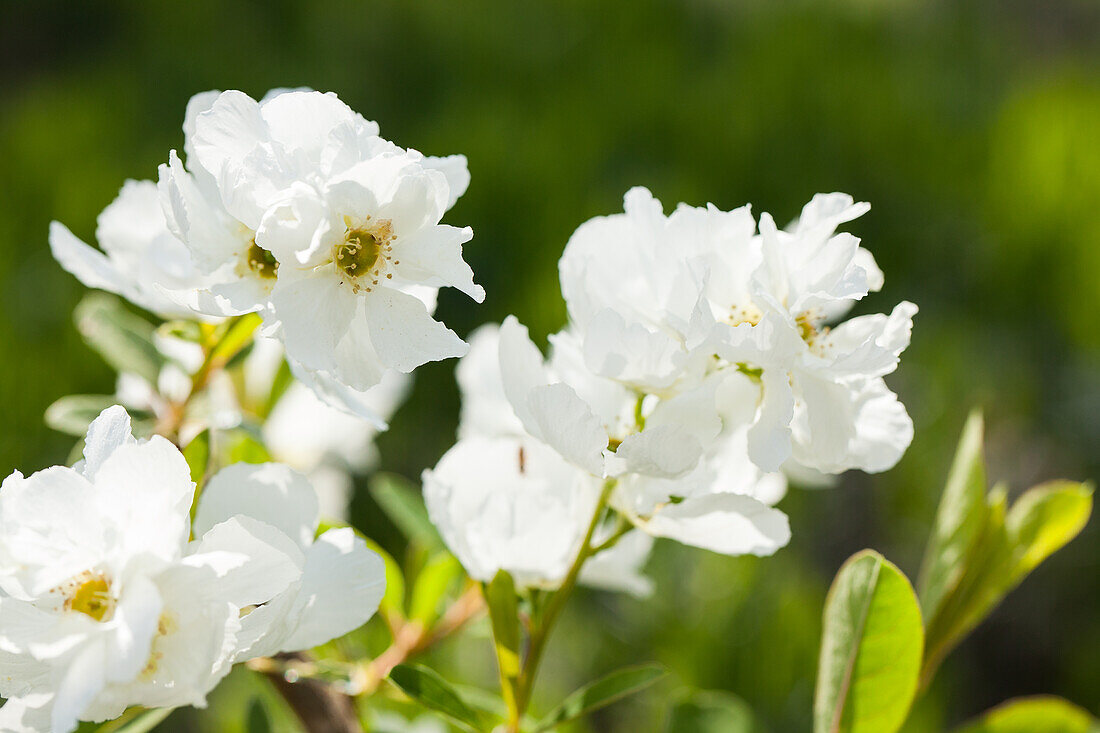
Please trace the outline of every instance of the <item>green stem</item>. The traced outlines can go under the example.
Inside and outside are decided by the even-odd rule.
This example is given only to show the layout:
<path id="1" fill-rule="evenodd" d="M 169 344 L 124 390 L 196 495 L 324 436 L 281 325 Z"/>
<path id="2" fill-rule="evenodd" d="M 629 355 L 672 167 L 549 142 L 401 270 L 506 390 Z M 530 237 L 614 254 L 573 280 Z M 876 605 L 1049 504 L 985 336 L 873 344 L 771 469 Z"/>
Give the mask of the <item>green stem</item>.
<path id="1" fill-rule="evenodd" d="M 534 683 L 546 644 L 555 623 L 575 586 L 583 565 L 596 549 L 591 546 L 593 537 L 615 484 L 615 479 L 608 479 L 604 485 L 577 556 L 558 590 L 552 594 L 545 608 L 532 628 L 527 654 L 516 685 L 516 709 L 514 717 L 510 715 L 509 724 L 509 731 L 518 731 L 520 721 L 525 713 L 531 697 Z"/>

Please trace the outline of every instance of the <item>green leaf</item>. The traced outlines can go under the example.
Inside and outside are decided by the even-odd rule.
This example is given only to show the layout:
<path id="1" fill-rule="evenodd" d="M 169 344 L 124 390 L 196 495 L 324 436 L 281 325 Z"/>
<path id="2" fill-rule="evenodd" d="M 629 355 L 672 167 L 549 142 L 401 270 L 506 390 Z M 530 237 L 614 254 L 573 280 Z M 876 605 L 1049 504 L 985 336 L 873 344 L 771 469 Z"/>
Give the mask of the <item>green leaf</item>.
<path id="1" fill-rule="evenodd" d="M 211 439 L 210 430 L 206 428 L 191 440 L 182 452 L 190 470 L 191 479 L 196 485 L 197 489 L 203 486 L 209 466 L 211 453 L 210 444 Z"/>
<path id="2" fill-rule="evenodd" d="M 147 733 L 155 728 L 158 724 L 162 722 L 173 712 L 173 708 L 162 708 L 149 710 L 131 709 L 135 712 L 129 711 L 117 720 L 105 724 L 97 729 L 97 733 Z"/>
<path id="3" fill-rule="evenodd" d="M 674 703 L 670 711 L 667 729 L 668 733 L 754 733 L 759 730 L 751 709 L 742 699 L 731 693 L 720 691 L 694 691 Z"/>
<path id="4" fill-rule="evenodd" d="M 517 596 L 512 576 L 506 570 L 500 570 L 489 584 L 484 587 L 484 593 L 489 613 L 500 676 L 502 694 L 509 705 L 514 704 L 516 681 L 520 673 L 521 636 L 519 622 Z"/>
<path id="5" fill-rule="evenodd" d="M 119 298 L 103 293 L 90 293 L 74 309 L 74 319 L 77 329 L 86 343 L 102 357 L 116 371 L 136 374 L 155 386 L 166 359 L 157 349 L 153 341 L 154 325 L 128 310 Z"/>
<path id="6" fill-rule="evenodd" d="M 68 395 L 58 399 L 47 408 L 44 418 L 47 426 L 62 433 L 79 437 L 84 436 L 90 423 L 105 409 L 118 403 L 114 396 L 102 395 Z M 149 413 L 135 411 L 136 417 L 143 418 L 152 417 Z"/>
<path id="7" fill-rule="evenodd" d="M 873 551 L 865 550 L 852 556 L 838 572 L 826 599 L 823 636 L 814 706 L 814 733 L 894 733 L 904 722 L 916 692 L 924 638 L 919 605 L 909 581 L 895 566 Z"/>
<path id="8" fill-rule="evenodd" d="M 271 725 L 267 715 L 265 707 L 262 701 L 254 698 L 249 707 L 247 721 L 247 733 L 271 733 Z"/>
<path id="9" fill-rule="evenodd" d="M 369 548 L 381 556 L 384 562 L 386 585 L 385 593 L 379 607 L 384 614 L 394 616 L 400 619 L 405 619 L 404 607 L 405 587 L 404 576 L 400 566 L 391 555 L 373 540 L 360 534 L 359 536 L 363 539 Z"/>
<path id="10" fill-rule="evenodd" d="M 452 555 L 445 551 L 440 551 L 431 557 L 417 575 L 412 590 L 409 616 L 412 620 L 419 621 L 426 628 L 430 628 L 437 618 L 440 605 L 453 583 L 463 575 L 462 567 Z"/>
<path id="11" fill-rule="evenodd" d="M 931 533 L 918 581 L 919 596 L 924 617 L 930 619 L 938 611 L 946 596 L 958 586 L 974 548 L 984 529 L 987 514 L 986 491 L 986 474 L 983 456 L 983 420 L 980 412 L 974 411 L 970 416 L 963 430 Z"/>
<path id="12" fill-rule="evenodd" d="M 397 665 L 390 672 L 389 679 L 407 695 L 425 707 L 443 715 L 453 721 L 475 731 L 487 731 L 491 726 L 486 720 L 466 703 L 452 686 L 431 669 L 421 666 Z"/>
<path id="13" fill-rule="evenodd" d="M 278 402 L 285 394 L 295 379 L 288 363 L 285 359 L 280 364 L 278 369 L 272 380 L 272 385 L 263 405 L 259 409 L 260 417 L 266 419 L 271 413 Z"/>
<path id="14" fill-rule="evenodd" d="M 444 548 L 442 540 L 430 520 L 420 492 L 409 481 L 393 474 L 379 473 L 370 481 L 369 488 L 371 495 L 388 517 L 410 542 L 418 543 L 433 550 L 440 550 Z"/>
<path id="15" fill-rule="evenodd" d="M 1060 698 L 1049 696 L 1036 696 L 1011 700 L 990 710 L 978 720 L 957 729 L 955 733 L 1094 733 L 1100 725 L 1088 712 Z"/>
<path id="16" fill-rule="evenodd" d="M 225 437 L 219 442 L 223 443 L 221 450 L 223 457 L 220 465 L 229 465 L 240 462 L 257 464 L 271 462 L 273 458 L 261 441 L 248 430 L 240 428 L 218 434 Z"/>
<path id="17" fill-rule="evenodd" d="M 253 335 L 263 319 L 256 313 L 249 313 L 228 321 L 228 325 L 224 332 L 218 336 L 216 344 L 208 356 L 208 361 L 215 364 L 226 365 L 244 349 L 251 345 Z"/>
<path id="18" fill-rule="evenodd" d="M 1092 510 L 1092 487 L 1087 484 L 1061 480 L 1045 483 L 1028 490 L 1014 503 L 1005 520 L 1006 531 L 1013 548 L 1013 554 L 1008 584 L 1013 587 L 1049 556 L 1070 542 L 1086 525 Z"/>
<path id="19" fill-rule="evenodd" d="M 570 695 L 556 708 L 538 723 L 534 733 L 541 733 L 562 724 L 579 718 L 595 710 L 608 705 L 650 686 L 667 674 L 666 670 L 661 666 L 651 664 L 619 669 L 576 691 Z"/>
<path id="20" fill-rule="evenodd" d="M 989 494 L 986 524 L 958 585 L 929 621 L 922 684 L 929 684 L 938 666 L 946 656 L 971 631 L 1040 563 L 1075 537 L 1087 523 L 1092 507 L 1092 490 L 1089 485 L 1065 481 L 1054 481 L 1035 487 L 1026 492 L 1008 510 L 1004 489 L 998 486 Z"/>

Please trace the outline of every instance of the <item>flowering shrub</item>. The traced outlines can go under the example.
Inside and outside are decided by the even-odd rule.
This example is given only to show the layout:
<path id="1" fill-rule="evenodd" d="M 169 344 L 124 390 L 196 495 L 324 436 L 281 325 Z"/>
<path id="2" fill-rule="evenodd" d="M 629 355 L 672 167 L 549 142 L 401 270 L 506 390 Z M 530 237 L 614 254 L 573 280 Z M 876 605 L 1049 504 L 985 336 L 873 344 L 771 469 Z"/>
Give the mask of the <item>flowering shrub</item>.
<path id="1" fill-rule="evenodd" d="M 486 296 L 461 254 L 473 231 L 440 222 L 471 182 L 463 155 L 435 158 L 398 146 L 332 94 L 275 89 L 258 102 L 237 91 L 199 93 L 187 104 L 182 158 L 172 150 L 156 181 L 128 182 L 99 219 L 96 250 L 55 221 L 49 243 L 58 262 L 87 286 L 120 296 L 164 322 L 154 324 L 104 294 L 89 295 L 76 314 L 82 334 L 120 373 L 115 396 L 64 396 L 46 411 L 49 424 L 85 439 L 76 465 L 8 476 L 0 493 L 0 717 L 4 731 L 72 731 L 79 722 L 128 718 L 147 728 L 176 706 L 199 705 L 236 662 L 268 676 L 309 730 L 435 729 L 429 718 L 406 724 L 375 714 L 370 702 L 397 691 L 456 725 L 477 731 L 548 731 L 653 683 L 665 673 L 654 665 L 624 668 L 586 686 L 537 718 L 530 701 L 555 623 L 577 583 L 645 598 L 656 591 L 642 568 L 656 537 L 727 555 L 770 556 L 788 544 L 793 528 L 778 507 L 790 478 L 822 484 L 847 469 L 882 472 L 896 465 L 913 438 L 913 422 L 886 382 L 909 342 L 916 305 L 903 301 L 887 313 L 845 318 L 855 302 L 884 287 L 884 275 L 858 238 L 837 229 L 870 209 L 845 194 L 819 194 L 783 229 L 766 213 L 679 204 L 670 215 L 645 188 L 626 192 L 623 212 L 581 223 L 564 248 L 558 271 L 569 320 L 542 351 L 515 316 L 475 330 L 466 343 L 433 316 L 439 288 L 453 286 L 480 303 Z M 1081 531 L 1091 510 L 1091 488 L 1066 481 L 1037 486 L 1008 507 L 1003 489 L 985 490 L 980 416 L 965 429 L 916 587 L 880 554 L 865 550 L 841 567 L 826 604 L 814 718 L 815 731 L 897 731 L 943 659 L 1028 572 Z M 373 465 L 373 439 L 402 401 L 416 366 L 454 357 L 463 402 L 457 441 L 422 477 L 422 492 L 394 478 L 375 485 L 375 498 L 423 555 L 404 567 L 351 527 L 343 526 L 351 475 Z M 501 680 L 499 705 L 455 686 L 413 659 L 487 613 Z M 1092 725 L 1087 715 L 1063 701 L 1027 700 L 997 710 L 973 730 L 1005 730 L 1030 716 L 1060 715 L 1072 731 Z M 357 631 L 377 613 L 389 639 L 381 654 L 329 642 Z M 694 704 L 721 721 L 729 702 L 701 697 L 672 712 L 672 730 L 688 730 Z"/>

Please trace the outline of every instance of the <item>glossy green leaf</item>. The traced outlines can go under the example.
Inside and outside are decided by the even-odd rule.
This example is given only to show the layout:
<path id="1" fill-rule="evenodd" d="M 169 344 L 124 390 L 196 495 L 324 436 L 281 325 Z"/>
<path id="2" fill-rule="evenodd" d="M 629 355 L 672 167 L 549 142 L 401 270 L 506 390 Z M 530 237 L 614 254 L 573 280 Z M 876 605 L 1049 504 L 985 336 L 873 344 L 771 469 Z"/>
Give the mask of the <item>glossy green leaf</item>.
<path id="1" fill-rule="evenodd" d="M 943 602 L 944 598 L 958 586 L 972 552 L 985 526 L 987 512 L 986 493 L 986 474 L 983 456 L 983 422 L 981 413 L 977 411 L 971 414 L 964 428 L 946 484 L 929 540 L 919 578 L 918 587 L 922 611 L 925 618 L 932 618 Z"/>
<path id="2" fill-rule="evenodd" d="M 895 566 L 873 551 L 865 550 L 851 557 L 838 572 L 826 599 L 823 635 L 814 708 L 814 733 L 893 733 L 903 724 L 916 692 L 923 645 L 923 632 L 919 605 L 909 581 Z"/>
<path id="3" fill-rule="evenodd" d="M 489 584 L 484 587 L 484 593 L 489 614 L 501 682 L 502 693 L 506 701 L 514 701 L 516 682 L 520 672 L 521 638 L 519 623 L 517 598 L 513 578 L 507 571 L 500 570 Z"/>
<path id="4" fill-rule="evenodd" d="M 641 690 L 655 683 L 668 673 L 662 666 L 650 664 L 619 669 L 574 692 L 537 724 L 535 733 L 550 730 L 557 726 L 581 717 L 597 709 L 604 707 Z"/>
<path id="5" fill-rule="evenodd" d="M 488 731 L 491 726 L 483 717 L 465 702 L 451 685 L 434 671 L 424 666 L 397 665 L 390 672 L 389 679 L 408 696 L 425 707 L 438 713 L 457 723 L 475 731 Z"/>
<path id="6" fill-rule="evenodd" d="M 201 487 L 205 481 L 210 462 L 211 452 L 210 442 L 211 438 L 210 430 L 206 429 L 193 438 L 182 451 L 184 457 L 190 469 L 191 479 L 197 487 Z"/>
<path id="7" fill-rule="evenodd" d="M 421 622 L 426 627 L 430 627 L 438 617 L 440 607 L 449 590 L 463 574 L 462 566 L 449 552 L 441 551 L 431 557 L 420 570 L 413 584 L 409 607 L 409 618 Z"/>
<path id="8" fill-rule="evenodd" d="M 267 418 L 271 413 L 275 406 L 284 395 L 295 380 L 288 362 L 284 359 L 280 364 L 272 381 L 272 385 L 263 405 L 259 409 L 260 418 Z"/>
<path id="9" fill-rule="evenodd" d="M 117 403 L 117 397 L 106 395 L 68 395 L 58 399 L 47 408 L 44 418 L 48 427 L 66 434 L 80 437 L 84 436 L 90 423 L 105 409 Z M 144 419 L 151 417 L 149 413 L 135 411 L 131 418 Z"/>
<path id="10" fill-rule="evenodd" d="M 758 733 L 759 729 L 751 709 L 740 697 L 724 691 L 694 691 L 674 703 L 670 710 L 667 731 L 671 733 Z"/>
<path id="11" fill-rule="evenodd" d="M 127 309 L 117 297 L 98 292 L 87 295 L 74 309 L 74 322 L 85 342 L 94 350 L 116 371 L 136 374 L 155 386 L 166 360 L 153 343 L 154 325 Z"/>
<path id="12" fill-rule="evenodd" d="M 1006 532 L 1013 548 L 1010 573 L 1006 581 L 1013 587 L 1043 561 L 1078 535 L 1087 523 L 1091 512 L 1093 491 L 1091 485 L 1068 481 L 1052 481 L 1034 487 L 1026 492 L 1013 504 L 1005 519 Z"/>
<path id="13" fill-rule="evenodd" d="M 219 452 L 222 457 L 220 464 L 224 466 L 240 462 L 247 463 L 267 463 L 273 460 L 272 456 L 260 440 L 247 430 L 240 428 L 219 433 L 220 439 Z"/>
<path id="14" fill-rule="evenodd" d="M 1096 733 L 1100 728 L 1100 723 L 1084 710 L 1060 698 L 1049 696 L 1036 696 L 1011 700 L 990 710 L 979 719 L 958 729 L 954 733 Z"/>
<path id="15" fill-rule="evenodd" d="M 97 729 L 97 733 L 150 733 L 173 712 L 173 708 L 162 708 L 146 710 L 133 709 L 117 720 L 105 724 Z"/>
<path id="16" fill-rule="evenodd" d="M 215 364 L 224 365 L 228 364 L 247 347 L 251 346 L 253 334 L 262 322 L 261 317 L 255 313 L 249 313 L 228 321 L 223 332 L 219 334 L 217 341 L 209 356 L 209 360 Z"/>
<path id="17" fill-rule="evenodd" d="M 437 531 L 430 520 L 420 492 L 407 480 L 394 474 L 380 473 L 375 476 L 369 484 L 370 493 L 380 507 L 409 541 L 420 544 L 433 550 L 443 549 L 444 545 Z"/>
<path id="18" fill-rule="evenodd" d="M 253 699 L 249 707 L 247 721 L 247 733 L 271 733 L 271 725 L 263 702 L 259 699 Z"/>
<path id="19" fill-rule="evenodd" d="M 922 681 L 925 686 L 930 682 L 938 666 L 950 651 L 971 631 L 1040 563 L 1075 537 L 1087 523 L 1092 507 L 1092 489 L 1089 485 L 1057 480 L 1026 491 L 1008 510 L 1004 488 L 995 488 L 989 495 L 986 525 L 968 563 L 963 577 L 928 623 L 927 642 Z"/>

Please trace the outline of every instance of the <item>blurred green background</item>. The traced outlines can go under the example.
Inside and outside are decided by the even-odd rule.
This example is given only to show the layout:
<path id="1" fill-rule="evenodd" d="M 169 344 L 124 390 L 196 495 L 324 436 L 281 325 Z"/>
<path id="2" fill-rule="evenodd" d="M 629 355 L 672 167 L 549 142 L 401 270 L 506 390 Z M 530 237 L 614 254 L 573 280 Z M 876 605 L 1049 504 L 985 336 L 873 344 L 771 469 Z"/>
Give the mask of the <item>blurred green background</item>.
<path id="1" fill-rule="evenodd" d="M 83 288 L 50 260 L 46 224 L 55 217 L 91 241 L 97 215 L 127 178 L 149 178 L 182 138 L 180 124 L 188 96 L 210 88 L 239 88 L 257 97 L 273 86 L 304 86 L 334 91 L 397 142 L 431 154 L 466 153 L 473 184 L 447 220 L 475 228 L 466 256 L 489 294 L 482 307 L 451 291 L 441 295 L 440 316 L 460 333 L 514 312 L 541 337 L 564 323 L 555 263 L 572 229 L 593 215 L 621 210 L 621 196 L 632 184 L 648 185 L 669 209 L 679 201 L 730 208 L 748 201 L 786 221 L 816 192 L 840 190 L 872 203 L 872 212 L 849 227 L 872 250 L 887 276 L 885 289 L 860 308 L 885 312 L 902 298 L 920 305 L 912 346 L 891 381 L 914 417 L 917 438 L 898 468 L 882 476 L 845 475 L 835 490 L 793 492 L 783 503 L 795 530 L 792 544 L 770 560 L 730 559 L 661 544 L 651 564 L 659 589 L 649 603 L 591 592 L 576 600 L 554 640 L 540 693 L 544 706 L 592 676 L 627 662 L 657 660 L 673 670 L 672 680 L 589 721 L 590 730 L 657 730 L 667 698 L 683 685 L 735 691 L 776 732 L 808 730 L 824 592 L 845 556 L 873 546 L 915 576 L 955 439 L 970 406 L 987 409 L 991 474 L 1019 490 L 1047 477 L 1100 478 L 1100 6 L 1092 0 L 645 0 L 301 2 L 66 2 L 4 3 L 0 37 L 0 407 L 0 469 L 30 471 L 65 460 L 72 442 L 42 425 L 44 407 L 62 394 L 111 391 L 112 373 L 80 342 L 70 319 Z M 1038 571 L 949 659 L 909 730 L 939 731 L 1014 694 L 1058 693 L 1097 712 L 1100 689 L 1100 520 Z M 458 417 L 452 362 L 419 369 L 415 393 L 381 442 L 385 469 L 415 477 L 449 446 Z M 236 678 L 215 696 L 211 714 L 176 713 L 164 729 L 243 730 L 251 682 Z M 489 645 L 475 639 L 441 649 L 436 662 L 492 681 Z M 397 552 L 400 542 L 364 494 L 355 503 L 356 523 Z"/>

